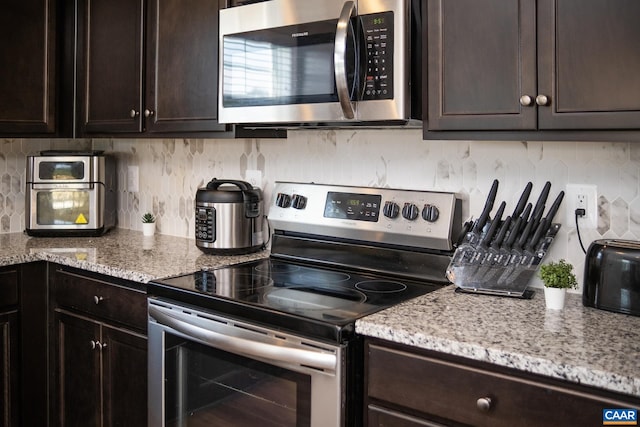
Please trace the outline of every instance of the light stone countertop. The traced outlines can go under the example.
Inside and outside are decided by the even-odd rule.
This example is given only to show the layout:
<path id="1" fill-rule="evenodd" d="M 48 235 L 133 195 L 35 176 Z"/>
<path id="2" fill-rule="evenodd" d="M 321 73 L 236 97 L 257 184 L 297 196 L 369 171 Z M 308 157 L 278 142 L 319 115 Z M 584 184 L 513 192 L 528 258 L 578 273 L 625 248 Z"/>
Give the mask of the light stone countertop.
<path id="1" fill-rule="evenodd" d="M 356 332 L 364 335 L 467 358 L 524 371 L 640 397 L 640 318 L 582 306 L 581 294 L 567 294 L 565 310 L 545 310 L 543 289 L 537 289 L 533 298 L 529 300 L 481 295 L 456 293 L 452 285 L 356 321 Z"/>
<path id="2" fill-rule="evenodd" d="M 640 397 L 640 318 L 583 307 L 579 295 L 568 294 L 567 308 L 559 312 L 545 310 L 542 290 L 538 290 L 532 300 L 525 300 L 455 293 L 452 285 L 356 321 L 356 333 L 526 371 Z M 122 229 L 115 229 L 100 237 L 68 238 L 34 238 L 22 233 L 0 234 L 0 266 L 44 260 L 145 284 L 154 279 L 192 272 L 204 268 L 214 268 L 267 257 L 268 251 L 236 256 L 216 256 L 203 254 L 191 239 L 160 235 L 146 237 L 140 232 Z"/>
<path id="3" fill-rule="evenodd" d="M 114 229 L 99 237 L 30 237 L 22 233 L 0 234 L 0 266 L 22 263 L 40 260 L 49 261 L 140 283 L 146 283 L 154 279 L 188 273 L 205 268 L 215 268 L 266 257 L 270 254 L 267 250 L 247 255 L 221 256 L 204 254 L 195 246 L 195 240 L 158 234 L 150 237 L 144 236 L 141 232 L 122 229 Z"/>

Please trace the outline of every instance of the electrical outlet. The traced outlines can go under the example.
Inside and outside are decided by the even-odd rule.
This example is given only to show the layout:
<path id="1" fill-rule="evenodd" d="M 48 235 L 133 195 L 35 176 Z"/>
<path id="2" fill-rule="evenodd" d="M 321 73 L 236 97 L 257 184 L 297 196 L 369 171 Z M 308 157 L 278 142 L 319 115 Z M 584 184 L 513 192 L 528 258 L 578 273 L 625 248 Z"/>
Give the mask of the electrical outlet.
<path id="1" fill-rule="evenodd" d="M 567 184 L 564 198 L 566 210 L 566 224 L 570 226 L 575 224 L 575 213 L 576 209 L 584 209 L 585 213 L 583 217 L 578 217 L 578 224 L 580 228 L 589 229 L 595 229 L 597 226 L 597 188 L 595 185 L 579 184 Z"/>
<path id="2" fill-rule="evenodd" d="M 262 171 L 258 170 L 247 170 L 245 173 L 245 180 L 250 184 L 255 187 L 261 188 L 262 186 Z"/>
<path id="3" fill-rule="evenodd" d="M 139 192 L 139 170 L 138 166 L 128 166 L 127 171 L 127 190 L 130 192 Z"/>

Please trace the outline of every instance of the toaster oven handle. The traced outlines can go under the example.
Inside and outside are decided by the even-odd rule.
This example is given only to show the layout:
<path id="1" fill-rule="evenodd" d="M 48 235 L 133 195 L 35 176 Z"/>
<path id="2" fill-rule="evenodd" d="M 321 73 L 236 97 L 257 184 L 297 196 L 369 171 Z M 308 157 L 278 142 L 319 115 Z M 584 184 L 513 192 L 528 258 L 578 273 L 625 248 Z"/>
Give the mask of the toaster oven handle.
<path id="1" fill-rule="evenodd" d="M 204 328 L 191 323 L 187 316 L 183 317 L 169 309 L 148 305 L 149 316 L 160 324 L 170 328 L 186 336 L 200 341 L 218 349 L 243 356 L 261 358 L 277 362 L 282 362 L 293 365 L 300 365 L 327 371 L 335 371 L 337 367 L 337 355 L 322 352 L 255 341 Z"/>
<path id="2" fill-rule="evenodd" d="M 354 108 L 350 98 L 347 75 L 347 65 L 346 58 L 349 23 L 355 9 L 355 3 L 352 1 L 345 1 L 337 24 L 334 51 L 334 55 L 335 77 L 337 93 L 341 108 L 346 119 L 353 119 L 355 116 Z"/>

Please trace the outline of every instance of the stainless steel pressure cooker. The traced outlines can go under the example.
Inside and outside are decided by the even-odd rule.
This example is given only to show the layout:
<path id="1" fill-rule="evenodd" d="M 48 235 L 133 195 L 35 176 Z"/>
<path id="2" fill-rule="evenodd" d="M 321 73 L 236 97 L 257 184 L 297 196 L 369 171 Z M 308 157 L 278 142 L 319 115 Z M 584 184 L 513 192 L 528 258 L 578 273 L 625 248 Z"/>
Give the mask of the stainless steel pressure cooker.
<path id="1" fill-rule="evenodd" d="M 263 249 L 265 242 L 265 237 L 263 231 L 264 220 L 263 209 L 263 198 L 261 190 L 244 181 L 236 180 L 219 180 L 214 178 L 206 186 L 197 190 L 195 206 L 195 230 L 196 246 L 205 253 L 216 254 L 241 254 L 253 252 Z"/>

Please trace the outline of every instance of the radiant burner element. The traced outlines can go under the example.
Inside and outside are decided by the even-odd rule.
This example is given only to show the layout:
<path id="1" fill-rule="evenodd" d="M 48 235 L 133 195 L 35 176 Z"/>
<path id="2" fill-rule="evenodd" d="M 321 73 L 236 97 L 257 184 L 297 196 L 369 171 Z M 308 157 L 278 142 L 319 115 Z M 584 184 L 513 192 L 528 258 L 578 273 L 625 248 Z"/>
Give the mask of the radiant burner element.
<path id="1" fill-rule="evenodd" d="M 369 280 L 360 282 L 355 285 L 356 289 L 358 289 L 362 291 L 378 293 L 391 293 L 400 292 L 404 291 L 407 287 L 404 283 L 394 281 L 380 280 Z"/>

